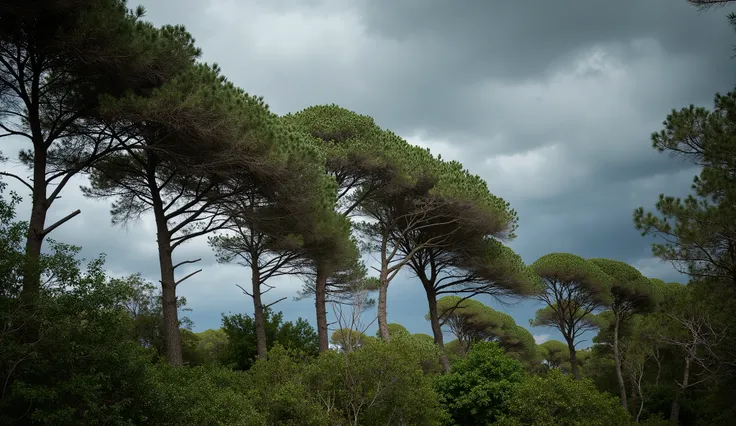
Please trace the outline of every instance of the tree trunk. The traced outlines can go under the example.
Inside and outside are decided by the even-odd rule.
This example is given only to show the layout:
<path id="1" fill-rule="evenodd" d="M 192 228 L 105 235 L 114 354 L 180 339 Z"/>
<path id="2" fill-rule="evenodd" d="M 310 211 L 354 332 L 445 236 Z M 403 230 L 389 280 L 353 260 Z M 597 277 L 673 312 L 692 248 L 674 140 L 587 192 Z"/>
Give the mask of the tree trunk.
<path id="1" fill-rule="evenodd" d="M 619 344 L 619 335 L 620 319 L 618 314 L 615 314 L 614 332 L 613 353 L 615 364 L 616 374 L 618 382 L 620 395 L 620 401 L 623 408 L 628 411 L 628 403 L 625 383 L 622 371 L 622 365 Z"/>
<path id="2" fill-rule="evenodd" d="M 380 282 L 377 313 L 378 318 L 379 332 L 382 340 L 386 342 L 390 341 L 387 319 L 387 303 L 388 275 L 386 265 L 382 265 L 380 276 Z"/>
<path id="3" fill-rule="evenodd" d="M 318 264 L 316 269 L 315 288 L 315 301 L 317 324 L 317 328 L 319 343 L 319 349 L 321 353 L 329 350 L 329 341 L 326 303 L 327 281 L 327 275 L 325 267 Z"/>
<path id="4" fill-rule="evenodd" d="M 167 359 L 172 366 L 183 366 L 183 360 L 176 290 L 176 283 L 172 256 L 173 250 L 171 246 L 171 233 L 168 227 L 168 222 L 156 177 L 157 158 L 150 150 L 147 154 L 147 181 L 151 195 L 153 211 L 157 229 L 157 240 L 160 268 L 162 292 L 162 304 L 164 328 L 163 333 L 164 343 Z"/>
<path id="5" fill-rule="evenodd" d="M 45 181 L 46 163 L 46 148 L 39 147 L 34 150 L 33 185 L 32 204 L 25 249 L 26 261 L 24 268 L 22 295 L 27 301 L 31 307 L 35 305 L 35 300 L 40 291 L 40 259 L 44 237 L 43 233 L 48 210 L 47 199 L 47 186 Z M 37 144 L 34 137 L 34 147 Z"/>
<path id="6" fill-rule="evenodd" d="M 639 392 L 637 391 L 638 385 L 634 375 L 631 373 L 630 380 L 630 388 L 628 396 L 629 400 L 629 406 L 631 406 L 633 412 L 638 402 Z"/>
<path id="7" fill-rule="evenodd" d="M 44 236 L 43 232 L 49 205 L 47 198 L 46 170 L 47 164 L 47 146 L 41 125 L 39 95 L 39 84 L 41 80 L 42 69 L 37 66 L 29 65 L 32 69 L 30 96 L 26 95 L 23 98 L 28 114 L 27 118 L 31 133 L 33 148 L 33 182 L 32 205 L 25 250 L 26 258 L 24 267 L 23 286 L 21 294 L 27 301 L 32 310 L 36 305 L 36 298 L 40 291 L 41 280 L 40 259 Z"/>
<path id="8" fill-rule="evenodd" d="M 576 350 L 574 344 L 571 339 L 566 338 L 568 345 L 569 352 L 570 358 L 571 369 L 575 380 L 580 380 L 579 368 L 578 367 L 576 355 Z"/>
<path id="9" fill-rule="evenodd" d="M 254 316 L 256 340 L 257 355 L 259 359 L 267 359 L 267 342 L 265 326 L 265 316 L 261 298 L 260 281 L 260 270 L 258 266 L 258 257 L 256 256 L 251 258 L 252 284 L 252 294 L 254 305 Z"/>
<path id="10" fill-rule="evenodd" d="M 164 328 L 163 333 L 165 350 L 168 361 L 173 366 L 183 366 L 183 360 L 181 339 L 176 290 L 176 284 L 174 272 L 170 239 L 170 234 L 167 227 L 165 218 L 156 217 L 157 226 L 158 230 L 157 235 L 162 291 L 162 298 L 163 318 Z"/>
<path id="11" fill-rule="evenodd" d="M 692 357 L 688 354 L 685 360 L 685 366 L 683 374 L 683 380 L 677 390 L 671 406 L 670 423 L 673 425 L 678 425 L 679 423 L 680 401 L 682 393 L 687 389 L 689 382 L 689 376 L 691 365 Z"/>
<path id="12" fill-rule="evenodd" d="M 433 287 L 425 286 L 425 287 L 429 308 L 429 315 L 435 344 L 437 344 L 440 350 L 440 361 L 446 373 L 450 371 L 450 364 L 449 359 L 445 351 L 443 334 L 438 316 L 436 294 Z"/>

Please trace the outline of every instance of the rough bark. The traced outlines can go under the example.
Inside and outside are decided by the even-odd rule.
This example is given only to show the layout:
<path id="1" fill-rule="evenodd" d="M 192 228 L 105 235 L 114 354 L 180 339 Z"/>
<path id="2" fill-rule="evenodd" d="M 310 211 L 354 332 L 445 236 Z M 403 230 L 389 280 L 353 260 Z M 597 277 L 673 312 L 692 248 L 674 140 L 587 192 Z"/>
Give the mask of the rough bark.
<path id="1" fill-rule="evenodd" d="M 166 225 L 166 221 L 161 210 L 161 214 L 155 213 L 157 225 L 157 238 L 161 278 L 162 292 L 163 318 L 164 328 L 163 333 L 166 356 L 169 362 L 173 366 L 183 366 L 183 360 L 179 322 L 175 279 L 170 238 L 170 233 Z"/>
<path id="2" fill-rule="evenodd" d="M 425 286 L 426 293 L 428 300 L 430 322 L 433 334 L 435 344 L 440 348 L 440 362 L 446 372 L 450 372 L 450 363 L 444 347 L 444 338 L 439 319 L 437 308 L 436 294 L 433 288 Z"/>
<path id="3" fill-rule="evenodd" d="M 628 402 L 625 383 L 622 371 L 622 366 L 619 342 L 619 337 L 620 319 L 617 313 L 615 315 L 614 330 L 613 353 L 615 364 L 616 374 L 619 387 L 621 406 L 628 411 Z"/>
<path id="4" fill-rule="evenodd" d="M 258 266 L 258 258 L 256 255 L 251 262 L 252 282 L 252 294 L 254 305 L 254 316 L 256 340 L 257 355 L 259 359 L 267 359 L 267 342 L 265 326 L 265 321 L 264 308 L 262 303 L 260 286 L 261 284 L 260 269 Z"/>
<path id="5" fill-rule="evenodd" d="M 389 285 L 387 268 L 383 265 L 379 278 L 380 282 L 377 313 L 380 336 L 385 342 L 389 342 L 390 338 L 387 320 L 387 295 L 388 285 Z"/>
<path id="6" fill-rule="evenodd" d="M 680 401 L 682 394 L 687 388 L 689 384 L 689 378 L 692 361 L 692 357 L 689 353 L 685 360 L 685 366 L 683 374 L 683 378 L 682 382 L 678 388 L 673 399 L 672 406 L 671 405 L 670 423 L 674 425 L 679 425 Z"/>
<path id="7" fill-rule="evenodd" d="M 326 301 L 327 281 L 327 276 L 325 268 L 322 266 L 318 265 L 316 269 L 315 288 L 315 301 L 317 324 L 317 328 L 319 343 L 319 350 L 322 352 L 329 350 L 329 342 Z"/>
<path id="8" fill-rule="evenodd" d="M 151 196 L 153 213 L 157 229 L 157 239 L 161 278 L 163 319 L 164 327 L 163 333 L 165 350 L 168 361 L 173 366 L 183 366 L 183 360 L 176 290 L 176 284 L 172 254 L 171 233 L 169 229 L 163 203 L 157 182 L 155 172 L 158 159 L 153 153 L 147 152 L 147 180 Z"/>

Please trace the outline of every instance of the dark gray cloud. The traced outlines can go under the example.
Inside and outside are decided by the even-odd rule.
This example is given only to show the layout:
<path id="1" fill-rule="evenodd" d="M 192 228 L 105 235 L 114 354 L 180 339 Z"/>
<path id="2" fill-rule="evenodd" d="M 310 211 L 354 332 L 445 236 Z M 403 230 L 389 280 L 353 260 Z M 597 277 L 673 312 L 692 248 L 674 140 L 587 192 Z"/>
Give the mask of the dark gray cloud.
<path id="1" fill-rule="evenodd" d="M 723 9 L 702 13 L 682 0 L 618 1 L 467 1 L 459 4 L 437 0 L 362 0 L 354 3 L 335 0 L 209 0 L 143 1 L 153 22 L 185 24 L 204 51 L 204 60 L 219 63 L 227 76 L 250 93 L 263 95 L 274 111 L 285 114 L 315 104 L 335 103 L 373 117 L 381 125 L 446 157 L 462 161 L 470 170 L 486 179 L 492 191 L 510 201 L 521 217 L 519 236 L 511 245 L 528 263 L 549 251 L 570 251 L 586 257 L 610 257 L 633 263 L 646 274 L 669 280 L 683 280 L 669 266 L 651 258 L 650 240 L 641 237 L 631 223 L 632 210 L 641 205 L 652 207 L 659 193 L 686 194 L 694 171 L 686 164 L 653 151 L 649 134 L 659 129 L 669 110 L 693 103 L 709 106 L 715 92 L 731 90 L 735 65 L 730 58 L 736 36 L 728 26 Z M 81 204 L 83 215 L 59 230 L 55 238 L 84 246 L 86 256 L 105 251 L 112 271 L 120 274 L 140 271 L 154 281 L 157 273 L 155 233 L 148 218 L 126 229 L 110 227 L 107 203 L 85 200 L 71 187 L 52 212 L 59 217 Z M 180 259 L 202 257 L 204 272 L 182 286 L 181 292 L 188 297 L 198 329 L 218 326 L 220 312 L 249 312 L 249 301 L 234 285 L 249 280 L 246 271 L 236 266 L 217 265 L 204 240 L 181 247 Z M 410 330 L 427 332 L 425 298 L 409 274 L 401 274 L 390 290 L 389 320 L 404 323 Z M 287 301 L 279 305 L 288 319 L 301 316 L 314 320 L 312 303 Z M 525 326 L 537 305 L 527 303 L 504 308 Z M 292 294 L 300 283 L 286 279 L 272 297 Z M 534 334 L 557 336 L 548 330 L 534 330 Z"/>

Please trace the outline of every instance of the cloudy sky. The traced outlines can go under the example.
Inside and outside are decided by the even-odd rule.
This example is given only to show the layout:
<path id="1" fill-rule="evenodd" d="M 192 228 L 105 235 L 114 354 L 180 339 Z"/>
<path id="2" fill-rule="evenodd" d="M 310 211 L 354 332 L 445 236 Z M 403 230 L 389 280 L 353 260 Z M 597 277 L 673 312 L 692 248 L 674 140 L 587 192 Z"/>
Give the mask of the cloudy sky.
<path id="1" fill-rule="evenodd" d="M 685 164 L 651 150 L 650 139 L 669 111 L 692 103 L 711 106 L 714 93 L 731 90 L 735 65 L 731 58 L 735 36 L 727 25 L 724 10 L 701 12 L 680 0 L 499 1 L 383 0 L 144 0 L 148 18 L 157 24 L 184 24 L 204 50 L 204 61 L 219 63 L 227 77 L 250 93 L 263 96 L 276 113 L 294 112 L 311 105 L 333 103 L 375 118 L 378 124 L 449 159 L 456 159 L 487 180 L 491 191 L 511 202 L 520 215 L 518 238 L 510 244 L 529 264 L 545 253 L 559 251 L 628 261 L 648 276 L 671 281 L 684 281 L 670 266 L 651 258 L 649 239 L 641 237 L 631 223 L 632 210 L 640 205 L 652 207 L 659 193 L 686 194 L 694 171 Z M 82 214 L 52 234 L 55 239 L 82 246 L 87 258 L 106 252 L 111 275 L 140 272 L 155 283 L 158 268 L 154 226 L 148 218 L 126 228 L 111 227 L 108 202 L 85 200 L 78 190 L 81 179 L 68 188 L 53 207 L 50 221 L 81 207 Z M 248 283 L 249 272 L 236 265 L 217 265 L 205 241 L 196 241 L 179 248 L 175 261 L 201 257 L 204 271 L 180 286 L 180 294 L 187 297 L 196 331 L 219 327 L 221 312 L 252 312 L 252 303 L 235 285 Z M 431 332 L 425 319 L 426 301 L 420 286 L 407 273 L 394 281 L 389 292 L 389 321 L 403 323 L 411 332 Z M 300 316 L 314 322 L 313 303 L 288 300 L 276 305 L 289 320 Z M 524 327 L 538 306 L 531 302 L 502 307 L 488 298 L 480 299 L 511 314 Z M 297 279 L 285 279 L 268 295 L 271 300 L 292 295 L 300 285 Z M 26 142 L 13 140 L 0 147 L 5 154 L 12 157 Z M 559 337 L 559 333 L 543 328 L 531 329 L 538 341 Z M 29 209 L 24 205 L 18 216 L 26 219 Z M 21 186 L 9 181 L 11 187 L 26 196 Z M 22 170 L 10 163 L 0 167 Z"/>

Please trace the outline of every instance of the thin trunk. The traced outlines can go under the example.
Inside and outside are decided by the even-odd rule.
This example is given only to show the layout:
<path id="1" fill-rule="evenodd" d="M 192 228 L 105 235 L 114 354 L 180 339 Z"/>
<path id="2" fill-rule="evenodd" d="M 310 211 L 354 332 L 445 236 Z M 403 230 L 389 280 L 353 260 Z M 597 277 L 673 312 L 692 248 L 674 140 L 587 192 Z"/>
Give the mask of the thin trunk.
<path id="1" fill-rule="evenodd" d="M 644 374 L 643 365 L 642 365 L 636 382 L 638 393 L 640 403 L 639 404 L 639 408 L 635 418 L 636 423 L 639 423 L 641 415 L 643 411 L 644 405 L 644 397 L 641 382 Z M 636 393 L 633 389 L 631 393 Z"/>
<path id="2" fill-rule="evenodd" d="M 614 326 L 614 333 L 613 352 L 615 364 L 616 374 L 618 382 L 620 395 L 620 401 L 623 408 L 628 411 L 628 403 L 625 384 L 622 369 L 621 357 L 619 345 L 619 339 L 620 317 L 616 312 Z"/>
<path id="3" fill-rule="evenodd" d="M 658 386 L 661 377 L 662 367 L 660 357 L 659 349 L 657 346 L 655 349 L 655 353 L 654 358 L 657 364 L 657 372 L 656 374 L 654 386 Z"/>
<path id="4" fill-rule="evenodd" d="M 388 275 L 386 265 L 382 265 L 381 273 L 379 278 L 380 282 L 377 313 L 380 336 L 386 342 L 390 341 L 387 319 L 387 303 Z"/>
<path id="5" fill-rule="evenodd" d="M 315 288 L 315 301 L 317 324 L 317 328 L 319 343 L 319 349 L 321 353 L 329 350 L 329 342 L 327 316 L 326 300 L 327 284 L 327 276 L 325 267 L 318 264 L 316 269 Z"/>
<path id="6" fill-rule="evenodd" d="M 565 339 L 567 340 L 570 358 L 571 369 L 575 380 L 580 380 L 579 368 L 578 367 L 575 347 L 571 339 Z"/>
<path id="7" fill-rule="evenodd" d="M 433 287 L 425 284 L 425 288 L 428 301 L 430 321 L 433 333 L 434 341 L 440 350 L 440 362 L 446 372 L 450 372 L 450 364 L 449 359 L 445 351 L 444 344 L 443 334 L 438 316 L 436 294 Z"/>
<path id="8" fill-rule="evenodd" d="M 254 256 L 251 261 L 252 283 L 252 294 L 254 305 L 254 314 L 256 341 L 257 355 L 259 359 L 267 359 L 267 342 L 265 326 L 265 320 L 264 309 L 261 298 L 260 277 L 260 269 L 258 266 L 258 257 Z"/>
<path id="9" fill-rule="evenodd" d="M 691 365 L 692 357 L 689 353 L 685 359 L 685 366 L 683 374 L 683 380 L 677 390 L 671 406 L 670 423 L 674 425 L 679 425 L 680 400 L 683 392 L 687 389 L 689 382 L 689 377 Z"/>

